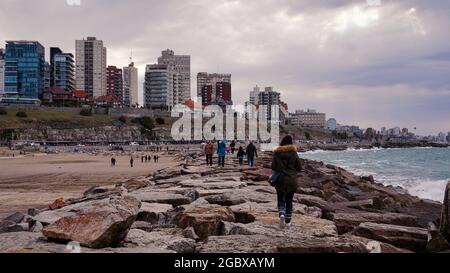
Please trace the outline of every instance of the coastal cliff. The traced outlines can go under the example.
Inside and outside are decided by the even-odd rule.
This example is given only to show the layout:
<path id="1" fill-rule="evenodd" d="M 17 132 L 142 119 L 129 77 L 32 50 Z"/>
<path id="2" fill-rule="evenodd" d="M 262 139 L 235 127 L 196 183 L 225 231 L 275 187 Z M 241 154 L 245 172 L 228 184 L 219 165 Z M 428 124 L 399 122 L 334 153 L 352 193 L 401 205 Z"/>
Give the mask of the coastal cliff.
<path id="1" fill-rule="evenodd" d="M 376 183 L 372 177 L 360 177 L 334 166 L 303 159 L 303 170 L 298 176 L 299 185 L 294 202 L 293 226 L 288 230 L 281 230 L 278 226 L 275 191 L 267 182 L 270 171 L 271 153 L 265 153 L 257 159 L 257 166 L 253 168 L 239 166 L 235 159 L 228 159 L 225 168 L 206 167 L 200 152 L 176 152 L 169 155 L 180 162 L 179 167 L 160 170 L 146 177 L 141 177 L 106 187 L 95 187 L 87 190 L 81 198 L 66 200 L 60 199 L 45 210 L 30 209 L 27 214 L 16 213 L 1 222 L 0 252 L 68 252 L 65 242 L 75 241 L 81 245 L 80 252 L 127 253 L 131 252 L 226 253 L 320 252 L 331 253 L 345 252 L 356 253 L 380 252 L 389 253 L 428 252 L 441 252 L 450 250 L 448 243 L 443 235 L 448 234 L 448 219 L 441 222 L 442 215 L 448 215 L 448 199 L 444 208 L 441 203 L 421 199 L 409 195 L 402 188 L 388 187 Z"/>

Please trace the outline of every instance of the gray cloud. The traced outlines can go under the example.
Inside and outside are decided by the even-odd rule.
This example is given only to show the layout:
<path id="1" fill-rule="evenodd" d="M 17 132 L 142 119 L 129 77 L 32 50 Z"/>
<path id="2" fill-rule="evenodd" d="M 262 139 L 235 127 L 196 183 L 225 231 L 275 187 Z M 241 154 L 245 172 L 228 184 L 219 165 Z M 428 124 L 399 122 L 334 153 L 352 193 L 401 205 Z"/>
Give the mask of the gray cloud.
<path id="1" fill-rule="evenodd" d="M 74 51 L 74 40 L 89 36 L 96 36 L 104 41 L 108 49 L 108 64 L 122 66 L 127 64 L 132 49 L 135 62 L 139 65 L 142 79 L 145 64 L 155 62 L 162 49 L 171 48 L 178 53 L 192 55 L 193 87 L 195 91 L 195 74 L 200 71 L 233 73 L 233 95 L 236 102 L 243 102 L 254 85 L 270 85 L 281 91 L 284 100 L 288 102 L 291 109 L 311 107 L 323 111 L 343 122 L 360 124 L 364 126 L 417 126 L 421 133 L 449 130 L 450 102 L 450 41 L 447 36 L 450 25 L 450 4 L 445 1 L 419 1 L 381 0 L 381 6 L 368 6 L 365 0 L 345 1 L 252 0 L 240 1 L 227 0 L 159 1 L 137 0 L 81 0 L 83 5 L 76 7 L 67 5 L 65 0 L 3 0 L 0 9 L 0 39 L 33 39 L 41 41 L 46 47 L 57 46 L 69 51 Z"/>

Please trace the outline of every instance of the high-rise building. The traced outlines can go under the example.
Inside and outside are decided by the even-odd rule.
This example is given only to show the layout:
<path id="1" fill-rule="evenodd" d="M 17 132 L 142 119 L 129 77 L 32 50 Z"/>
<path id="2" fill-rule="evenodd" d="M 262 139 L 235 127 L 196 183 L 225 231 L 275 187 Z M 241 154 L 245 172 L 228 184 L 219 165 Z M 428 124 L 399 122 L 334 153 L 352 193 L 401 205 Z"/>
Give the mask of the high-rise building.
<path id="1" fill-rule="evenodd" d="M 216 86 L 217 88 L 217 83 L 222 83 L 229 84 L 231 88 L 231 74 L 220 74 L 216 73 L 210 74 L 206 72 L 201 72 L 197 74 L 197 96 L 200 97 L 202 96 L 202 90 L 204 86 L 212 86 L 211 101 L 215 102 L 217 98 L 216 97 L 217 91 Z M 230 96 L 230 100 L 231 102 L 231 98 Z"/>
<path id="2" fill-rule="evenodd" d="M 259 103 L 258 98 L 259 100 L 259 94 L 261 91 L 259 87 L 257 86 L 255 87 L 254 87 L 253 91 L 250 92 L 250 98 L 249 103 L 254 105 L 258 105 Z"/>
<path id="3" fill-rule="evenodd" d="M 55 86 L 55 82 L 54 73 L 55 75 L 54 68 L 54 58 L 56 54 L 60 54 L 63 53 L 61 49 L 57 47 L 51 47 L 50 50 L 50 86 Z"/>
<path id="4" fill-rule="evenodd" d="M 227 105 L 231 105 L 233 104 L 232 100 L 231 87 L 231 83 L 227 82 L 218 82 L 216 83 L 215 94 L 215 98 L 214 103 L 215 103 L 225 109 Z"/>
<path id="5" fill-rule="evenodd" d="M 51 86 L 51 67 L 50 63 L 46 62 L 45 61 L 44 72 L 44 91 L 49 89 Z"/>
<path id="6" fill-rule="evenodd" d="M 179 88 L 175 89 L 173 95 L 173 100 L 175 104 L 182 104 L 191 98 L 191 59 L 189 55 L 175 55 L 173 50 L 168 49 L 162 52 L 162 56 L 158 58 L 158 65 L 167 65 L 169 70 L 172 75 L 178 73 L 179 75 L 174 77 L 179 80 Z"/>
<path id="7" fill-rule="evenodd" d="M 213 86 L 211 85 L 203 85 L 202 88 L 200 97 L 202 98 L 202 105 L 204 106 L 211 105 L 212 103 L 212 98 Z"/>
<path id="8" fill-rule="evenodd" d="M 263 105 L 267 107 L 267 119 L 272 119 L 273 115 L 272 110 L 272 106 L 278 105 L 279 107 L 280 103 L 280 95 L 282 95 L 278 92 L 274 91 L 272 87 L 266 87 L 264 91 L 258 93 L 258 104 L 259 106 Z"/>
<path id="9" fill-rule="evenodd" d="M 103 40 L 98 40 L 94 37 L 89 37 L 86 39 L 76 41 L 76 89 L 81 90 L 85 90 L 90 97 L 99 97 L 107 94 L 106 82 L 107 49 L 103 45 Z"/>
<path id="10" fill-rule="evenodd" d="M 122 69 L 118 68 L 115 66 L 108 66 L 107 69 L 107 95 L 110 96 L 115 96 L 119 98 L 123 98 L 123 78 Z"/>
<path id="11" fill-rule="evenodd" d="M 74 58 L 73 54 L 69 53 L 64 53 L 60 52 L 62 53 L 57 53 L 53 55 L 53 63 L 51 71 L 53 72 L 51 79 L 53 79 L 53 86 L 63 89 L 67 91 L 71 91 L 75 89 L 74 68 Z"/>
<path id="12" fill-rule="evenodd" d="M 44 90 L 45 64 L 45 49 L 38 41 L 6 41 L 5 58 L 5 78 L 4 82 L 5 86 L 5 93 L 10 96 L 14 96 L 29 99 L 38 99 Z"/>
<path id="13" fill-rule="evenodd" d="M 173 93 L 174 87 L 173 85 L 176 80 L 178 73 L 172 73 L 168 65 L 156 64 L 151 65 L 147 65 L 146 69 L 144 87 L 144 107 L 151 109 L 159 109 L 166 110 L 170 109 L 173 105 Z"/>
<path id="14" fill-rule="evenodd" d="M 123 101 L 124 99 L 124 104 L 129 107 L 134 106 L 139 104 L 138 81 L 138 69 L 135 67 L 133 62 L 131 62 L 128 67 L 124 67 L 123 70 L 123 80 L 124 96 Z"/>
<path id="15" fill-rule="evenodd" d="M 0 48 L 0 94 L 4 92 L 4 70 L 5 66 L 4 55 L 4 50 Z"/>

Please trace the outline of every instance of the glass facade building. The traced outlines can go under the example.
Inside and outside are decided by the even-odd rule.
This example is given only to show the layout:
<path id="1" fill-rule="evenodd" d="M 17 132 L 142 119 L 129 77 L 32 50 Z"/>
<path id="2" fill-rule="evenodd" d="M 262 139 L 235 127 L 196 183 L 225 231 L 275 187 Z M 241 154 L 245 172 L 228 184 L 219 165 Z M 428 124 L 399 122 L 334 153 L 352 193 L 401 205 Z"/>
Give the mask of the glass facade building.
<path id="1" fill-rule="evenodd" d="M 5 51 L 5 67 L 4 90 L 7 95 L 17 96 L 24 98 L 38 99 L 44 90 L 45 66 L 45 49 L 39 42 L 33 41 L 7 41 Z"/>
<path id="2" fill-rule="evenodd" d="M 53 58 L 53 69 L 52 67 L 53 75 L 53 82 L 54 80 L 53 86 L 61 88 L 67 91 L 72 91 L 75 86 L 75 81 L 74 76 L 75 72 L 74 63 L 74 58 L 73 54 L 69 53 L 56 53 Z"/>

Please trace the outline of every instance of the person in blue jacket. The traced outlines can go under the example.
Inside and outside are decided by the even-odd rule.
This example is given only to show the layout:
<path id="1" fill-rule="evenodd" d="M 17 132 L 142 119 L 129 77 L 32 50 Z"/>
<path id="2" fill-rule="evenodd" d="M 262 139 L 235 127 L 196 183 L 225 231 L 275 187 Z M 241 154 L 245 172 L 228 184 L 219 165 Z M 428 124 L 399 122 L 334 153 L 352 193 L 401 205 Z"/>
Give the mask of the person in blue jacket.
<path id="1" fill-rule="evenodd" d="M 224 167 L 225 165 L 226 147 L 226 142 L 224 138 L 223 140 L 219 142 L 217 148 L 218 162 L 218 166 L 220 167 Z"/>

